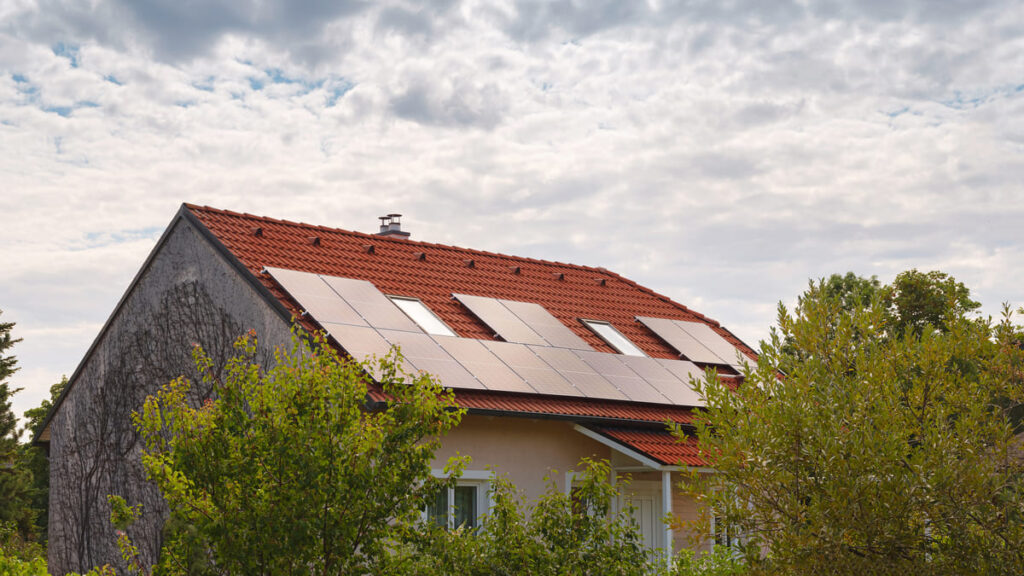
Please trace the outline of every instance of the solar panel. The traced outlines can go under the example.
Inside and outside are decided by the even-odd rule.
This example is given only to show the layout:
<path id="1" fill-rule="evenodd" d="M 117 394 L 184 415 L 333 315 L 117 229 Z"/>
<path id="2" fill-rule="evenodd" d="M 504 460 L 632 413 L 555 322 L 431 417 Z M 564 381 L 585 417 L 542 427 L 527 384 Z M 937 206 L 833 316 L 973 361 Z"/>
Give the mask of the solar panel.
<path id="1" fill-rule="evenodd" d="M 389 342 L 399 347 L 406 358 L 417 369 L 428 373 L 437 378 L 440 383 L 446 387 L 455 388 L 484 389 L 483 385 L 435 341 L 428 334 L 408 332 L 397 330 L 380 330 L 381 335 Z"/>
<path id="2" fill-rule="evenodd" d="M 322 278 L 315 274 L 275 268 L 267 268 L 267 270 L 278 284 L 294 299 L 301 309 L 307 312 L 316 320 L 321 323 L 328 322 L 344 324 L 366 325 L 357 312 L 343 300 L 326 284 Z"/>
<path id="3" fill-rule="evenodd" d="M 687 384 L 653 358 L 639 357 L 623 357 L 623 362 L 660 393 L 677 405 L 693 405 L 699 398 Z"/>
<path id="4" fill-rule="evenodd" d="M 655 359 L 658 363 L 671 372 L 683 383 L 686 388 L 688 399 L 678 404 L 694 406 L 704 406 L 705 404 L 698 394 L 693 389 L 689 383 L 691 377 L 699 380 L 703 380 L 705 375 L 704 371 L 691 362 L 681 360 L 659 359 Z"/>
<path id="5" fill-rule="evenodd" d="M 669 399 L 656 390 L 652 385 L 646 382 L 625 364 L 622 355 L 597 352 L 579 351 L 573 351 L 597 372 L 611 382 L 631 400 L 639 402 L 664 403 L 670 403 Z"/>
<path id="6" fill-rule="evenodd" d="M 302 309 L 319 322 L 330 322 L 344 324 L 367 326 L 367 324 L 357 312 L 336 294 L 333 298 L 324 298 L 313 296 L 300 296 L 295 299 Z"/>
<path id="7" fill-rule="evenodd" d="M 487 341 L 482 341 L 485 346 L 526 381 L 539 393 L 544 394 L 567 396 L 582 396 L 583 394 L 549 365 L 532 352 L 526 345 L 515 343 Z"/>
<path id="8" fill-rule="evenodd" d="M 476 316 L 493 330 L 499 336 L 505 341 L 524 344 L 547 345 L 546 341 L 498 300 L 493 298 L 456 294 L 452 295 L 469 309 Z"/>
<path id="9" fill-rule="evenodd" d="M 738 350 L 722 336 L 705 323 L 696 322 L 674 321 L 678 326 L 688 334 L 697 340 L 709 350 L 720 358 L 724 364 L 734 365 L 738 364 L 737 354 Z"/>
<path id="10" fill-rule="evenodd" d="M 378 329 L 399 330 L 420 333 L 424 332 L 409 317 L 371 283 L 367 281 L 344 278 L 324 276 L 326 283 L 360 315 L 368 325 Z"/>
<path id="11" fill-rule="evenodd" d="M 673 348 L 692 362 L 696 362 L 712 364 L 722 364 L 726 362 L 696 338 L 683 330 L 677 321 L 667 319 L 644 317 L 637 317 L 638 320 L 650 329 Z"/>
<path id="12" fill-rule="evenodd" d="M 595 371 L 585 362 L 569 349 L 540 346 L 530 346 L 530 349 L 587 397 L 620 400 L 629 400 L 626 396 L 607 380 Z"/>
<path id="13" fill-rule="evenodd" d="M 277 283 L 283 287 L 291 296 L 308 295 L 323 297 L 334 296 L 333 292 L 317 274 L 309 273 L 277 268 L 267 267 L 265 269 Z"/>
<path id="14" fill-rule="evenodd" d="M 362 362 L 370 359 L 374 356 L 381 358 L 390 352 L 391 346 L 378 332 L 368 327 L 325 322 L 321 323 L 325 330 L 341 348 L 356 360 Z M 371 364 L 370 369 L 371 374 L 378 382 L 383 376 L 376 365 Z M 400 368 L 409 373 L 414 373 L 417 369 L 406 359 Z"/>
<path id="15" fill-rule="evenodd" d="M 526 381 L 510 368 L 478 340 L 465 338 L 438 336 L 434 336 L 434 340 L 481 382 L 489 390 L 526 393 L 536 392 Z"/>
<path id="16" fill-rule="evenodd" d="M 550 346 L 584 350 L 593 350 L 588 344 L 541 305 L 535 303 L 504 300 L 499 301 L 535 332 L 543 338 Z"/>
<path id="17" fill-rule="evenodd" d="M 484 385 L 462 365 L 454 360 L 426 359 L 421 358 L 412 361 L 418 369 L 433 376 L 437 382 L 446 387 L 457 389 L 474 389 L 478 390 L 485 389 Z"/>

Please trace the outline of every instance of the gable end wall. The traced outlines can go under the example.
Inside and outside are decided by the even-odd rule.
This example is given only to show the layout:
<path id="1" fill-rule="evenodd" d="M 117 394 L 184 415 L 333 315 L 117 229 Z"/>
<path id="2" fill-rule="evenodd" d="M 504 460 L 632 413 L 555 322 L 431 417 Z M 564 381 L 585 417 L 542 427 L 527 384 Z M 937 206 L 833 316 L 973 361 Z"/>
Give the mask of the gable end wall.
<path id="1" fill-rule="evenodd" d="M 87 570 L 96 565 L 110 564 L 126 574 L 116 547 L 116 536 L 109 520 L 108 493 L 123 496 L 129 504 L 143 504 L 143 515 L 131 532 L 146 564 L 154 563 L 161 543 L 160 530 L 167 512 L 158 490 L 144 479 L 137 436 L 131 426 L 131 413 L 141 408 L 143 400 L 171 379 L 184 375 L 193 380 L 193 401 L 202 402 L 210 393 L 197 385 L 191 355 L 192 343 L 201 344 L 219 366 L 231 355 L 233 341 L 251 329 L 258 334 L 263 362 L 269 362 L 273 348 L 291 343 L 288 323 L 190 222 L 177 216 L 146 267 L 113 314 L 107 326 L 79 368 L 64 399 L 50 421 L 50 507 L 49 570 L 54 574 Z"/>

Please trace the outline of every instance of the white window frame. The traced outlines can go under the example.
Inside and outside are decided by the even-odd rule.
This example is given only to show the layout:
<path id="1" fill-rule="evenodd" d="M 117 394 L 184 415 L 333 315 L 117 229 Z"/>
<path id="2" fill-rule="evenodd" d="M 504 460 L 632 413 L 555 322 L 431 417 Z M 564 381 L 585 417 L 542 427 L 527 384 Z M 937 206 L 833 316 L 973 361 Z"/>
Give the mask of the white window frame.
<path id="1" fill-rule="evenodd" d="M 490 496 L 490 490 L 494 475 L 492 471 L 468 470 L 463 472 L 456 484 L 459 487 L 475 487 L 477 492 L 475 516 L 476 520 L 476 525 L 469 528 L 477 529 L 482 526 L 481 517 L 493 511 L 493 500 Z M 454 529 L 455 512 L 454 507 L 455 491 L 453 487 L 449 487 L 447 496 L 448 506 L 446 528 Z M 432 469 L 432 475 L 436 478 L 447 478 L 448 476 L 443 469 Z M 425 508 L 422 512 L 422 518 L 426 521 L 430 521 L 429 509 Z"/>
<path id="2" fill-rule="evenodd" d="M 623 355 L 642 357 L 647 357 L 647 354 L 618 330 L 611 322 L 600 320 L 588 319 L 580 318 L 580 321 L 603 341 L 619 353 Z M 607 336 L 600 331 L 596 326 L 601 326 L 606 327 L 613 333 L 611 337 Z M 622 339 L 617 343 L 615 339 Z"/>
<path id="3" fill-rule="evenodd" d="M 414 297 L 393 295 L 386 296 L 411 320 L 425 332 L 429 334 L 436 335 L 457 337 L 457 335 L 447 324 L 419 299 Z M 417 318 L 416 314 L 410 312 L 410 310 L 404 307 L 400 302 L 410 304 L 421 313 L 426 315 L 426 317 Z M 421 320 L 431 323 L 430 319 L 436 322 L 436 325 L 425 325 Z"/>

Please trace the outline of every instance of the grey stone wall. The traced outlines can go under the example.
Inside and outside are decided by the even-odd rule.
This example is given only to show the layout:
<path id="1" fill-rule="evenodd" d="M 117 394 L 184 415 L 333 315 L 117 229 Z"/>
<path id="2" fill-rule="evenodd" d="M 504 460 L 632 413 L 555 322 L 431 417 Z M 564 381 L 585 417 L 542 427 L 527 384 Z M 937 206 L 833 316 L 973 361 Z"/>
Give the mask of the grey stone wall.
<path id="1" fill-rule="evenodd" d="M 50 426 L 50 510 L 49 567 L 52 574 L 86 570 L 97 565 L 110 564 L 125 574 L 109 519 L 108 493 L 120 495 L 130 504 L 143 504 L 143 516 L 130 532 L 147 564 L 155 562 L 161 543 L 160 533 L 167 511 L 158 490 L 146 481 L 139 457 L 140 446 L 131 422 L 131 412 L 139 410 L 145 397 L 170 380 L 183 375 L 193 380 L 193 401 L 200 402 L 210 395 L 195 376 L 191 353 L 193 342 L 202 345 L 219 366 L 232 355 L 232 344 L 242 333 L 255 329 L 261 344 L 261 362 L 268 363 L 274 347 L 290 344 L 289 326 L 189 222 L 179 218 L 135 287 L 111 320 L 109 328 L 85 361 Z"/>

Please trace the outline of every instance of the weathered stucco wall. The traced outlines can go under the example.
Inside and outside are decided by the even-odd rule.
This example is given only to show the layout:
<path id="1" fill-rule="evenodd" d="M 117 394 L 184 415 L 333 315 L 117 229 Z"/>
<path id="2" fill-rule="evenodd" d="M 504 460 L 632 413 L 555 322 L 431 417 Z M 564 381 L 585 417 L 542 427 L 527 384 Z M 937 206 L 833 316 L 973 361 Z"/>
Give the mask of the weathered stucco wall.
<path id="1" fill-rule="evenodd" d="M 231 355 L 233 341 L 252 328 L 257 333 L 266 362 L 273 347 L 290 344 L 289 326 L 188 222 L 178 218 L 161 246 L 71 384 L 70 390 L 50 423 L 50 457 L 51 461 L 49 567 L 52 574 L 81 571 L 107 563 L 123 569 L 109 518 L 108 494 L 122 495 L 130 504 L 143 503 L 143 516 L 132 532 L 145 562 L 153 562 L 161 544 L 160 531 L 167 511 L 158 491 L 143 478 L 137 437 L 131 425 L 131 413 L 139 409 L 145 397 L 173 378 L 184 375 L 195 380 L 191 354 L 192 343 L 200 344 L 220 366 Z M 203 401 L 210 391 L 196 387 L 193 391 L 195 401 Z"/>

